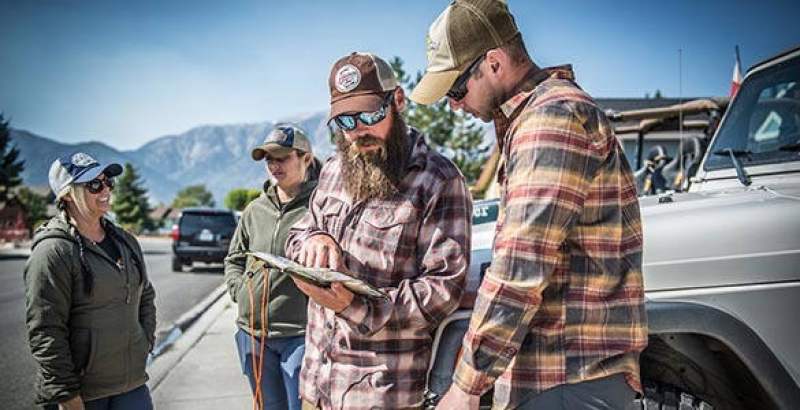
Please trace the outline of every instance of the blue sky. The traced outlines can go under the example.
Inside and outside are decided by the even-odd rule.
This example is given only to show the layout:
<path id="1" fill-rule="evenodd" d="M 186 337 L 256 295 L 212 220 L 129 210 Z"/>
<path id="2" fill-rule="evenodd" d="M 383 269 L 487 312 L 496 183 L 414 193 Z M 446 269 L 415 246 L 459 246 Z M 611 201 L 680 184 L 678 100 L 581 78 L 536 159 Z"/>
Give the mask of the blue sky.
<path id="1" fill-rule="evenodd" d="M 121 149 L 133 149 L 158 136 L 180 133 L 198 125 L 256 122 L 328 109 L 327 77 L 334 60 L 352 51 L 370 51 L 384 57 L 401 56 L 410 72 L 424 69 L 426 28 L 449 2 L 441 0 L 365 1 L 298 0 L 294 2 L 254 1 L 153 1 L 3 0 L 0 16 L 0 109 L 13 126 L 65 142 L 99 140 Z M 573 63 L 579 84 L 596 97 L 640 97 L 659 89 L 668 97 L 678 97 L 678 49 L 683 49 L 683 96 L 725 96 L 730 88 L 734 45 L 740 44 L 743 69 L 800 42 L 800 1 L 554 1 L 508 0 L 534 60 L 541 66 Z"/>

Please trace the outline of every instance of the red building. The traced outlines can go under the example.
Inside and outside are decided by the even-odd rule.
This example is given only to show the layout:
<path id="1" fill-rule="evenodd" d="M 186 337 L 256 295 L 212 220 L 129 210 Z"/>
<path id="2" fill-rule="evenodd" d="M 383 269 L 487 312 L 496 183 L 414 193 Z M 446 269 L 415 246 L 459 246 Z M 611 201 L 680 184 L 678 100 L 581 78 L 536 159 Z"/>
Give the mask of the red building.
<path id="1" fill-rule="evenodd" d="M 14 197 L 0 203 L 0 242 L 20 242 L 30 239 L 29 234 L 30 230 L 26 222 L 27 213 L 22 203 L 15 197 Z"/>

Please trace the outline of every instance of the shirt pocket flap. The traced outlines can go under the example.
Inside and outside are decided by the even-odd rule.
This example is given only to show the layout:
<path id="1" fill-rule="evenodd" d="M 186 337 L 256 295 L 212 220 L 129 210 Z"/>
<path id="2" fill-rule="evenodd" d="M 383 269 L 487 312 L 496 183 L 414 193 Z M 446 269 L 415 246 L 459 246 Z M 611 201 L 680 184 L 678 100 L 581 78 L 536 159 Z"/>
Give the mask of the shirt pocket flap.
<path id="1" fill-rule="evenodd" d="M 364 222 L 378 229 L 386 229 L 394 226 L 406 224 L 415 221 L 418 217 L 418 210 L 410 204 L 402 204 L 397 206 L 386 205 L 384 206 L 370 207 L 364 210 Z"/>
<path id="2" fill-rule="evenodd" d="M 333 198 L 329 198 L 326 202 L 321 210 L 321 214 L 325 217 L 334 217 L 340 215 L 343 211 L 345 204 L 341 200 Z"/>

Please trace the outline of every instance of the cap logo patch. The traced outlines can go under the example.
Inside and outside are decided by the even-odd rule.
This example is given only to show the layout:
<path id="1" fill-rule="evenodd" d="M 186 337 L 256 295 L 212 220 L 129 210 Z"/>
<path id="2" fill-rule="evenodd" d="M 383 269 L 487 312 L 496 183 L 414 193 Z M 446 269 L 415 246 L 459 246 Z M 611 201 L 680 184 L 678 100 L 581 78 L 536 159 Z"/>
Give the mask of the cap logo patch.
<path id="1" fill-rule="evenodd" d="M 71 158 L 71 163 L 75 166 L 81 167 L 85 167 L 98 163 L 95 159 L 88 155 L 84 153 L 75 153 Z"/>
<path id="2" fill-rule="evenodd" d="M 434 51 L 438 48 L 438 44 L 435 40 L 431 39 L 430 35 L 429 34 L 426 38 L 426 51 L 427 57 L 429 61 L 433 58 Z"/>
<path id="3" fill-rule="evenodd" d="M 344 93 L 351 91 L 359 85 L 361 80 L 361 73 L 355 66 L 348 64 L 339 69 L 335 77 L 335 86 L 338 91 Z"/>

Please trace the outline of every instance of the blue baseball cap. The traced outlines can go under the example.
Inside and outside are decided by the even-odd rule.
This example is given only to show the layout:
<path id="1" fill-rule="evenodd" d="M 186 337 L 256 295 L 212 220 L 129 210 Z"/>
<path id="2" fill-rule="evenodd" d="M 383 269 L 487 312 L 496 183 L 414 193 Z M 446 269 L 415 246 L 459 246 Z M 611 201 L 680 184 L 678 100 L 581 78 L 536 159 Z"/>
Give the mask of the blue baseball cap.
<path id="1" fill-rule="evenodd" d="M 123 170 L 121 165 L 116 163 L 102 164 L 89 155 L 81 152 L 65 155 L 58 158 L 52 163 L 49 173 L 49 183 L 52 191 L 58 199 L 70 185 L 85 183 L 91 181 L 96 178 L 101 174 L 105 174 L 107 178 L 112 178 L 121 174 Z"/>

